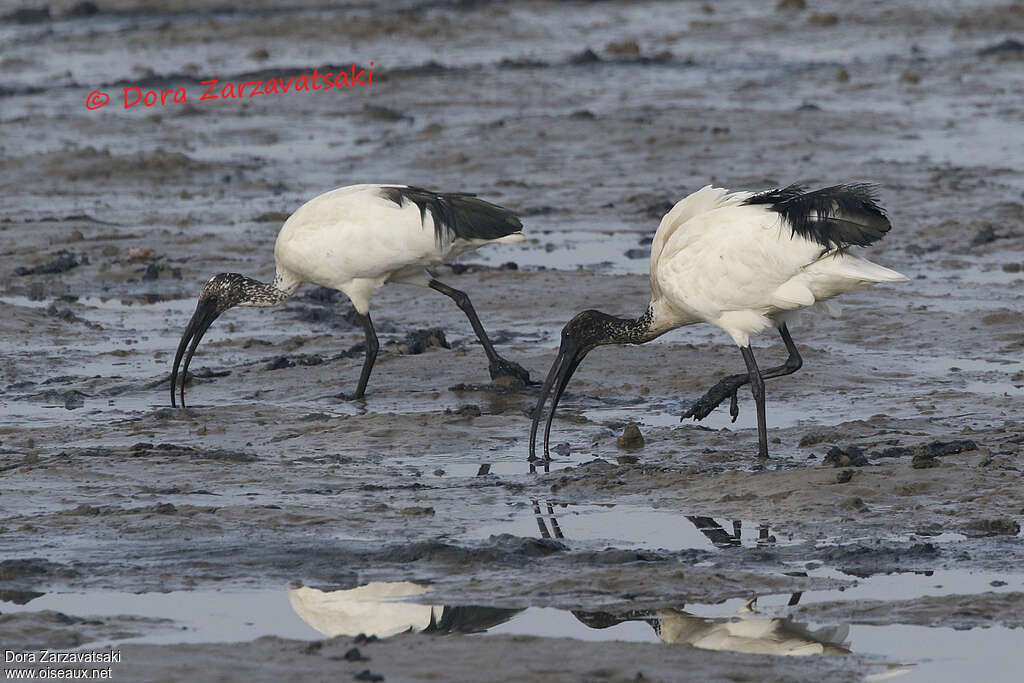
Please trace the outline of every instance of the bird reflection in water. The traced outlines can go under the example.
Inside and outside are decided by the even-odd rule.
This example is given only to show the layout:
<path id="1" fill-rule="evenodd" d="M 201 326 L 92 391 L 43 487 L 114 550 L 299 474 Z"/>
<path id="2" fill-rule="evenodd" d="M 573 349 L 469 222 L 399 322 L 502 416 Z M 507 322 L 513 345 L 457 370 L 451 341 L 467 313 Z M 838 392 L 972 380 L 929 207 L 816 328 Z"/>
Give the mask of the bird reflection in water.
<path id="1" fill-rule="evenodd" d="M 400 633 L 415 632 L 429 634 L 482 633 L 516 618 L 526 619 L 527 608 L 435 605 L 417 603 L 432 589 L 412 582 L 375 582 L 354 589 L 327 591 L 306 587 L 286 591 L 293 609 L 308 624 L 328 637 L 365 635 L 386 638 Z M 847 625 L 838 625 L 814 629 L 793 619 L 768 616 L 757 611 L 757 598 L 753 598 L 732 618 L 708 618 L 686 612 L 681 605 L 651 609 L 616 612 L 572 610 L 571 615 L 588 629 L 606 629 L 627 622 L 647 622 L 662 642 L 669 644 L 686 644 L 703 649 L 779 655 L 828 655 L 849 654 Z M 741 545 L 742 522 L 733 520 L 731 533 L 710 517 L 686 516 L 688 520 L 718 548 L 735 548 Z M 552 504 L 534 499 L 532 503 L 541 538 L 565 539 Z M 756 545 L 775 542 L 767 524 L 760 524 Z M 791 593 L 788 606 L 799 604 L 801 592 Z M 524 621 L 522 628 L 528 632 L 530 621 Z"/>
<path id="2" fill-rule="evenodd" d="M 286 590 L 287 596 L 294 610 L 308 624 L 327 637 L 364 635 L 385 638 L 404 632 L 417 632 L 438 634 L 457 633 L 480 633 L 505 622 L 524 610 L 477 606 L 451 606 L 419 604 L 405 600 L 415 599 L 429 592 L 430 588 L 411 582 L 374 582 L 353 589 L 328 591 L 308 587 Z"/>
<path id="3" fill-rule="evenodd" d="M 293 609 L 306 623 L 327 637 L 364 635 L 385 638 L 408 632 L 442 635 L 482 633 L 512 620 L 528 610 L 521 608 L 501 608 L 485 606 L 451 606 L 418 604 L 401 600 L 418 598 L 429 592 L 430 588 L 409 582 L 375 582 L 354 589 L 327 591 L 306 587 L 286 591 Z M 703 649 L 779 655 L 848 654 L 848 626 L 831 626 L 814 630 L 792 619 L 766 616 L 756 611 L 756 598 L 746 604 L 738 614 L 729 619 L 705 618 L 686 612 L 681 606 L 647 610 L 633 610 L 620 613 L 574 610 L 570 612 L 578 622 L 590 629 L 605 629 L 627 622 L 643 621 L 649 624 L 659 639 L 666 644 L 687 644 Z M 529 621 L 522 625 L 529 630 Z"/>
<path id="4" fill-rule="evenodd" d="M 732 533 L 725 530 L 717 521 L 710 517 L 688 516 L 684 517 L 699 531 L 711 541 L 714 546 L 722 549 L 740 547 L 742 543 L 742 520 L 732 520 Z M 548 501 L 543 504 L 546 510 L 546 514 L 542 510 L 542 503 L 534 498 L 531 502 L 540 533 L 542 538 L 564 539 L 553 504 Z M 761 522 L 758 527 L 758 537 L 755 544 L 760 547 L 774 544 L 776 540 L 775 536 L 770 533 L 770 524 Z"/>
<path id="5" fill-rule="evenodd" d="M 746 604 L 742 610 L 731 619 L 725 620 L 702 617 L 687 612 L 681 608 L 667 608 L 652 610 L 636 610 L 617 615 L 606 612 L 572 611 L 573 615 L 582 623 L 593 629 L 604 629 L 629 621 L 644 621 L 649 623 L 661 641 L 670 644 L 687 644 L 701 649 L 734 651 L 747 653 L 792 656 L 850 654 L 847 639 L 850 628 L 846 625 L 829 626 L 815 630 L 802 623 L 787 618 L 769 617 L 756 611 L 756 598 Z M 793 594 L 798 601 L 799 594 Z M 791 597 L 790 604 L 796 604 Z"/>

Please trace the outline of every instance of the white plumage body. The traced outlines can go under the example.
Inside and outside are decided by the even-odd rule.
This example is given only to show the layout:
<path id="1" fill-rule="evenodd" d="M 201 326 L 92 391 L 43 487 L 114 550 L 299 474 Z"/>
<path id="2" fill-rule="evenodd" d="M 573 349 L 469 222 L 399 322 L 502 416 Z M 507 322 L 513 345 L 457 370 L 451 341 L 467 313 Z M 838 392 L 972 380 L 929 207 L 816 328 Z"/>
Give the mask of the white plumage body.
<path id="1" fill-rule="evenodd" d="M 448 262 L 461 254 L 492 242 L 508 243 L 522 241 L 523 235 L 517 232 L 497 239 L 467 239 L 456 237 L 448 230 L 435 231 L 437 218 L 430 210 L 423 214 L 418 206 L 411 202 L 396 203 L 381 194 L 381 190 L 396 185 L 355 185 L 336 189 L 320 195 L 305 203 L 288 218 L 278 236 L 274 251 L 277 268 L 276 284 L 281 290 L 293 289 L 304 281 L 345 292 L 359 313 L 366 315 L 372 295 L 388 281 L 427 286 L 429 277 L 424 268 Z"/>
<path id="2" fill-rule="evenodd" d="M 840 250 L 823 248 L 822 244 L 795 234 L 783 217 L 766 204 L 744 204 L 754 193 L 729 191 L 709 185 L 681 200 L 663 217 L 652 243 L 650 275 L 655 328 L 664 331 L 703 320 L 727 331 L 741 348 L 749 344 L 749 337 L 785 321 L 788 313 L 876 283 L 905 281 L 907 277 Z"/>

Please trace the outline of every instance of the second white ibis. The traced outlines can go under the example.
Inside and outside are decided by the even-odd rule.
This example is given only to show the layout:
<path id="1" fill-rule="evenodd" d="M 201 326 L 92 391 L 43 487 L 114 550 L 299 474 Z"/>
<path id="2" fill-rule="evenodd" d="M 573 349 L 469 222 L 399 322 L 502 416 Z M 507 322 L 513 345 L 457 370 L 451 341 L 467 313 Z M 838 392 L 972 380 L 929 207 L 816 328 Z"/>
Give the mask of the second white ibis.
<path id="1" fill-rule="evenodd" d="M 236 273 L 220 273 L 209 280 L 201 291 L 196 308 L 177 348 L 170 380 L 172 406 L 181 362 L 184 355 L 180 393 L 182 405 L 189 362 L 207 329 L 225 311 L 234 306 L 269 307 L 279 305 L 291 297 L 302 283 L 312 283 L 341 291 L 351 300 L 366 337 L 366 356 L 355 394 L 344 398 L 362 398 L 380 346 L 369 314 L 370 297 L 386 283 L 395 282 L 429 287 L 453 299 L 468 318 L 487 355 L 492 379 L 507 377 L 522 383 L 530 382 L 528 372 L 518 364 L 505 360 L 495 351 L 467 295 L 433 278 L 426 268 L 452 260 L 459 255 L 489 243 L 509 243 L 523 241 L 521 222 L 511 211 L 468 194 L 436 192 L 404 185 L 355 185 L 332 190 L 305 203 L 286 220 L 275 242 L 276 276 L 270 285 Z"/>
<path id="2" fill-rule="evenodd" d="M 544 433 L 544 460 L 549 459 L 549 433 L 558 402 L 571 376 L 587 354 L 597 346 L 611 344 L 644 344 L 676 328 L 705 321 L 725 330 L 739 347 L 748 373 L 726 377 L 682 416 L 700 419 L 743 384 L 750 382 L 757 410 L 759 457 L 768 457 L 764 379 L 790 374 L 801 367 L 802 361 L 786 325 L 796 310 L 878 283 L 906 281 L 906 276 L 847 253 L 851 246 L 866 246 L 882 238 L 892 227 L 883 209 L 877 205 L 872 185 L 848 183 L 809 192 L 797 185 L 758 193 L 729 191 L 709 185 L 681 200 L 663 218 L 652 242 L 650 272 L 651 298 L 648 307 L 638 319 L 620 318 L 593 309 L 578 314 L 562 329 L 560 349 L 545 382 L 533 416 L 530 438 L 530 462 L 536 460 L 536 434 L 548 397 L 552 397 Z M 776 326 L 790 355 L 785 364 L 761 372 L 750 347 L 750 337 Z"/>

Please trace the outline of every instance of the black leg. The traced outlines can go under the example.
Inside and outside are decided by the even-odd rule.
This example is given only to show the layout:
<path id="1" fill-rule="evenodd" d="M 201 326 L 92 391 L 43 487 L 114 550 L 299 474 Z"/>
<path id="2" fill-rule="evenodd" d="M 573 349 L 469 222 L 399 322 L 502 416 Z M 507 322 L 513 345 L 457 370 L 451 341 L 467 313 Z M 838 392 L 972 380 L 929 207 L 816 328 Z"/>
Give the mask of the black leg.
<path id="1" fill-rule="evenodd" d="M 747 373 L 726 376 L 699 399 L 682 415 L 681 420 L 691 417 L 697 420 L 701 420 L 709 414 L 726 399 L 730 398 L 730 413 L 734 423 L 738 415 L 737 390 L 750 381 Z M 802 359 L 797 348 L 790 335 L 787 326 L 784 324 L 778 328 L 789 355 L 782 365 L 770 368 L 761 373 L 762 379 L 771 379 L 791 374 L 802 368 Z"/>
<path id="2" fill-rule="evenodd" d="M 780 366 L 771 368 L 761 375 L 765 378 L 771 378 L 788 375 L 794 373 L 802 367 L 802 358 L 790 335 L 787 325 L 784 324 L 778 329 L 783 340 L 789 355 L 785 362 Z"/>
<path id="3" fill-rule="evenodd" d="M 516 363 L 503 359 L 495 350 L 477 315 L 468 295 L 437 280 L 431 280 L 429 286 L 452 299 L 466 315 L 486 353 L 489 363 L 489 371 L 492 379 L 497 379 L 503 377 L 510 377 L 524 384 L 530 384 L 529 372 Z"/>
<path id="4" fill-rule="evenodd" d="M 753 396 L 756 404 L 759 442 L 759 457 L 768 458 L 766 423 L 765 410 L 765 396 L 764 381 L 758 368 L 751 349 L 747 346 L 740 349 L 747 367 Z"/>
<path id="5" fill-rule="evenodd" d="M 360 377 L 355 394 L 351 395 L 344 393 L 338 394 L 337 398 L 352 400 L 363 399 L 368 381 L 374 365 L 379 348 L 379 344 L 369 313 L 364 315 L 356 312 L 355 319 L 363 327 L 365 335 L 365 344 L 366 348 L 364 362 Z"/>

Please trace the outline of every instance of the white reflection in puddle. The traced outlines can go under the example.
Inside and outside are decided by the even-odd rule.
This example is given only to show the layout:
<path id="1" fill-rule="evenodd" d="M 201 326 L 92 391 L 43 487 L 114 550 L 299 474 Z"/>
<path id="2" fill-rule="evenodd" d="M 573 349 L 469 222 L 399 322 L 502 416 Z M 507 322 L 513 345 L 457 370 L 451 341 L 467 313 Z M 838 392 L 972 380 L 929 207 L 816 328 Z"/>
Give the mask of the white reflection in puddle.
<path id="1" fill-rule="evenodd" d="M 77 616 L 131 615 L 173 620 L 174 624 L 121 642 L 177 643 L 194 642 L 242 642 L 265 636 L 306 639 L 363 633 L 383 638 L 400 632 L 518 634 L 600 641 L 687 643 L 698 648 L 781 655 L 845 654 L 851 651 L 878 656 L 901 667 L 871 677 L 872 681 L 899 674 L 907 681 L 1014 680 L 1005 673 L 1005 655 L 1020 642 L 1020 632 L 997 626 L 967 630 L 900 625 L 875 626 L 835 624 L 804 624 L 786 616 L 793 605 L 829 601 L 904 599 L 924 595 L 1021 590 L 1024 576 L 960 571 L 936 571 L 932 575 L 898 574 L 862 579 L 848 589 L 762 596 L 758 601 L 730 600 L 718 605 L 692 604 L 619 613 L 541 608 L 512 608 L 442 605 L 426 599 L 431 589 L 411 582 L 372 583 L 354 589 L 327 591 L 306 587 L 284 591 L 261 590 L 230 592 L 206 591 L 141 594 L 100 591 L 82 594 L 48 594 L 30 601 L 30 605 L 0 603 L 0 612 L 13 613 L 50 609 Z M 833 569 L 810 571 L 812 576 L 838 574 Z M 992 581 L 1006 583 L 993 588 Z"/>

